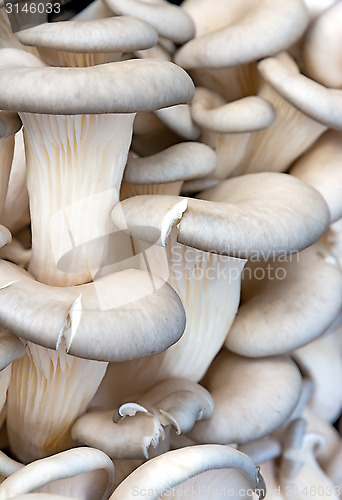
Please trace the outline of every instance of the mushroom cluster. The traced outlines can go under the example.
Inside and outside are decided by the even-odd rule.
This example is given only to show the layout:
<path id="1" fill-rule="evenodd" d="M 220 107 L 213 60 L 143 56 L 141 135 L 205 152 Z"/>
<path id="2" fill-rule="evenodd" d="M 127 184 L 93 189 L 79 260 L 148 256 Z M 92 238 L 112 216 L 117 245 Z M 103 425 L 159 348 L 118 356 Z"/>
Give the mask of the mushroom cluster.
<path id="1" fill-rule="evenodd" d="M 271 498 L 307 500 L 307 496 L 342 498 L 342 97 L 341 46 L 342 0 L 187 0 L 171 3 L 166 0 L 94 0 L 70 19 L 46 23 L 12 32 L 7 2 L 0 3 L 0 499 L 128 500 L 132 498 L 255 499 Z"/>

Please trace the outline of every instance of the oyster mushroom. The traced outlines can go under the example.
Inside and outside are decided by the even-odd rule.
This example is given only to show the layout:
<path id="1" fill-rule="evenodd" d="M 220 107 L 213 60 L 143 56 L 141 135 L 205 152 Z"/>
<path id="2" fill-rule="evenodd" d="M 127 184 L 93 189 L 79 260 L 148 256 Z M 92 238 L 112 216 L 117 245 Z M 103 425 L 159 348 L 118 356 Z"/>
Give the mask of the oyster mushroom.
<path id="1" fill-rule="evenodd" d="M 187 433 L 192 428 L 196 421 L 210 418 L 213 411 L 213 402 L 209 393 L 201 386 L 185 379 L 171 379 L 157 385 L 133 402 L 127 402 L 121 405 L 113 414 L 113 410 L 92 410 L 80 417 L 75 423 L 72 429 L 72 436 L 77 441 L 100 449 L 114 459 L 148 459 L 152 448 L 156 448 L 165 437 L 168 426 L 173 425 L 178 435 Z M 100 433 L 95 429 L 101 429 Z"/>
<path id="2" fill-rule="evenodd" d="M 138 468 L 119 485 L 110 498 L 110 500 L 122 499 L 127 500 L 138 496 L 142 496 L 147 492 L 152 500 L 162 499 L 175 494 L 178 499 L 176 488 L 179 484 L 179 497 L 183 497 L 184 491 L 188 491 L 189 485 L 191 490 L 191 484 L 185 484 L 186 480 L 198 478 L 197 486 L 203 485 L 202 492 L 209 491 L 210 485 L 210 474 L 208 483 L 206 472 L 218 469 L 235 469 L 236 473 L 242 473 L 242 477 L 238 474 L 238 478 L 228 477 L 234 486 L 244 491 L 246 496 L 255 491 L 260 500 L 264 498 L 266 491 L 266 487 L 260 472 L 248 456 L 232 448 L 216 445 L 203 445 L 201 446 L 188 447 L 169 452 L 150 460 Z M 222 481 L 228 480 L 226 475 Z M 204 490 L 207 484 L 208 490 Z M 215 484 L 215 475 L 213 483 Z"/>

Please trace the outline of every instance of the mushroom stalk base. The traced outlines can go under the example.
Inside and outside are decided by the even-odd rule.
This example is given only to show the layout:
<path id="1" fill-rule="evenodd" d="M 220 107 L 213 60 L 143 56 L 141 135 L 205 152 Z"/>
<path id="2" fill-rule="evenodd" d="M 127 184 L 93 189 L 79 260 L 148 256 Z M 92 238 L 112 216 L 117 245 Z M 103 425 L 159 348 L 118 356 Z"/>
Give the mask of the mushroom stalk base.
<path id="1" fill-rule="evenodd" d="M 94 395 L 106 371 L 107 363 L 82 359 L 66 354 L 65 348 L 61 345 L 58 351 L 54 351 L 28 342 L 26 355 L 20 360 L 13 362 L 12 375 L 8 390 L 7 419 L 7 429 L 11 449 L 18 459 L 24 462 L 28 462 L 51 455 L 75 445 L 71 439 L 70 432 L 71 426 L 77 417 L 84 413 L 90 400 Z"/>

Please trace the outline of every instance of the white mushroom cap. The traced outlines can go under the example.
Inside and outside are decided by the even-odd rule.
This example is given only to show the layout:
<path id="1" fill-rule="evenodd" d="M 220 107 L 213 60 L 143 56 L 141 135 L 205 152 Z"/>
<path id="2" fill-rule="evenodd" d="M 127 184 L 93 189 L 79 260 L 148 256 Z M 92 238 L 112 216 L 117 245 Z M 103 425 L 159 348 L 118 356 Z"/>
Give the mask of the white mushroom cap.
<path id="1" fill-rule="evenodd" d="M 342 34 L 340 29 L 342 21 L 342 3 L 339 1 L 332 5 L 319 16 L 311 26 L 305 36 L 302 49 L 303 53 L 304 71 L 307 76 L 328 87 L 338 88 L 342 89 L 342 58 L 340 49 L 342 44 Z"/>
<path id="2" fill-rule="evenodd" d="M 341 270 L 336 259 L 327 247 L 320 243 L 316 243 L 302 252 L 275 260 L 261 262 L 254 258 L 252 262 L 248 263 L 244 273 L 245 279 L 242 283 L 242 304 L 226 340 L 226 346 L 231 350 L 241 355 L 250 357 L 269 356 L 289 352 L 312 341 L 324 332 L 334 320 L 342 306 L 342 275 Z"/>
<path id="3" fill-rule="evenodd" d="M 341 194 L 342 190 L 342 133 L 337 131 L 329 130 L 315 142 L 313 146 L 297 160 L 290 170 L 290 174 L 309 183 L 320 192 L 327 203 L 331 214 L 331 224 L 342 217 L 342 198 Z"/>
<path id="4" fill-rule="evenodd" d="M 18 495 L 32 492 L 49 483 L 56 480 L 75 476 L 84 472 L 102 469 L 107 473 L 107 487 L 102 499 L 106 499 L 110 493 L 114 479 L 114 466 L 109 457 L 99 450 L 90 448 L 81 447 L 79 448 L 71 449 L 43 459 L 32 462 L 9 476 L 0 486 L 0 499 L 3 500 L 14 497 Z"/>
<path id="5" fill-rule="evenodd" d="M 131 155 L 128 159 L 124 174 L 124 182 L 132 184 L 149 184 L 166 183 L 186 180 L 207 175 L 213 172 L 217 165 L 216 155 L 212 149 L 202 143 L 190 142 L 184 142 L 170 147 L 161 152 L 151 156 L 142 158 L 138 158 Z"/>
<path id="6" fill-rule="evenodd" d="M 72 429 L 72 437 L 77 441 L 101 449 L 113 459 L 128 459 L 149 458 L 151 449 L 157 447 L 165 437 L 167 427 L 172 425 L 176 430 L 177 434 L 183 434 L 191 430 L 197 420 L 207 419 L 211 417 L 213 410 L 213 402 L 209 393 L 201 386 L 188 380 L 179 378 L 171 378 L 154 387 L 135 402 L 128 402 L 120 406 L 113 414 L 113 410 L 97 411 L 92 410 L 82 416 L 77 420 Z M 96 429 L 101 429 L 100 433 Z"/>
<path id="7" fill-rule="evenodd" d="M 256 96 L 250 96 L 227 103 L 217 94 L 204 88 L 196 87 L 195 96 L 191 106 L 192 115 L 195 123 L 204 129 L 210 130 L 214 132 L 229 133 L 249 132 L 262 129 L 268 127 L 274 119 L 275 114 L 272 106 L 268 101 Z"/>
<path id="8" fill-rule="evenodd" d="M 150 500 L 157 500 L 165 493 L 170 492 L 171 489 L 186 480 L 207 471 L 214 469 L 218 469 L 231 468 L 239 470 L 246 476 L 252 490 L 259 490 L 260 498 L 263 498 L 261 490 L 266 490 L 262 477 L 257 469 L 251 459 L 244 454 L 230 447 L 215 445 L 204 445 L 200 446 L 193 446 L 171 451 L 148 461 L 137 469 L 124 481 L 119 485 L 110 498 L 110 500 L 127 500 L 132 499 L 136 496 L 136 492 L 148 491 Z"/>
<path id="9" fill-rule="evenodd" d="M 286 54 L 282 53 L 276 57 L 271 57 L 264 59 L 258 63 L 258 68 L 264 79 L 281 95 L 301 111 L 317 121 L 322 123 L 329 127 L 340 130 L 342 129 L 342 91 L 337 89 L 332 89 L 325 87 L 305 76 L 301 74 L 291 58 Z"/>
<path id="10" fill-rule="evenodd" d="M 235 443 L 244 443 L 264 437 L 275 430 L 287 420 L 296 405 L 300 395 L 302 380 L 299 370 L 295 364 L 289 357 L 283 356 L 269 358 L 249 359 L 238 356 L 224 349 L 213 362 L 202 382 L 211 394 L 214 401 L 214 414 L 207 422 L 197 422 L 193 430 L 188 433 L 189 437 L 197 442 L 212 442 L 224 444 Z"/>
<path id="11" fill-rule="evenodd" d="M 298 39 L 305 30 L 308 20 L 308 13 L 303 3 L 298 0 L 269 0 L 242 2 L 219 0 L 215 2 L 210 2 L 194 0 L 187 0 L 182 7 L 187 12 L 194 18 L 197 37 L 184 45 L 176 54 L 175 61 L 183 67 L 188 68 L 204 67 L 209 68 L 217 68 L 244 64 L 278 52 L 285 49 Z"/>
<path id="12" fill-rule="evenodd" d="M 92 283 L 78 286 L 64 287 L 51 287 L 35 281 L 29 273 L 4 261 L 0 261 L 1 276 L 0 285 L 0 322 L 12 332 L 25 339 L 55 350 L 64 338 L 67 351 L 75 356 L 103 361 L 116 361 L 151 355 L 164 350 L 179 339 L 184 330 L 185 324 L 184 310 L 178 297 L 171 287 L 158 277 L 151 278 L 148 273 L 137 270 L 127 270 L 108 275 Z"/>
<path id="13" fill-rule="evenodd" d="M 192 118 L 191 111 L 189 105 L 184 104 L 181 104 L 167 108 L 163 108 L 155 111 L 156 116 L 171 130 L 180 136 L 186 139 L 191 140 L 197 140 L 200 135 L 200 130 L 194 122 Z"/>
<path id="14" fill-rule="evenodd" d="M 201 199 L 191 199 L 167 196 L 139 196 L 122 201 L 112 210 L 112 219 L 117 226 L 130 234 L 150 243 L 156 243 L 156 231 L 146 232 L 146 226 L 157 228 L 160 241 L 164 245 L 172 226 L 178 222 L 177 242 L 205 251 L 241 258 L 247 258 L 258 252 L 262 253 L 263 257 L 281 255 L 302 249 L 316 241 L 324 234 L 330 219 L 329 209 L 320 194 L 313 188 L 305 183 L 285 174 L 267 172 L 230 179 L 201 194 Z M 268 192 L 270 196 L 264 196 Z"/>
<path id="15" fill-rule="evenodd" d="M 139 49 L 146 49 L 156 45 L 158 38 L 156 31 L 148 24 L 137 19 L 122 16 L 85 21 L 63 21 L 56 23 L 47 23 L 28 29 L 19 31 L 17 35 L 19 39 L 23 44 L 66 51 L 87 53 L 108 52 L 127 52 Z"/>
<path id="16" fill-rule="evenodd" d="M 0 60 L 0 106 L 5 109 L 31 113 L 66 114 L 119 113 L 133 113 L 137 111 L 156 109 L 181 103 L 187 103 L 192 99 L 194 90 L 192 82 L 186 72 L 172 63 L 154 60 L 131 60 L 83 68 L 71 68 L 49 67 L 36 57 L 23 51 L 12 49 L 2 49 Z"/>
<path id="17" fill-rule="evenodd" d="M 147 22 L 156 29 L 159 34 L 177 43 L 183 43 L 194 36 L 194 26 L 191 17 L 185 11 L 174 5 L 170 5 L 170 3 L 164 0 L 105 0 L 106 5 L 117 14 L 122 15 L 127 15 L 141 19 Z"/>

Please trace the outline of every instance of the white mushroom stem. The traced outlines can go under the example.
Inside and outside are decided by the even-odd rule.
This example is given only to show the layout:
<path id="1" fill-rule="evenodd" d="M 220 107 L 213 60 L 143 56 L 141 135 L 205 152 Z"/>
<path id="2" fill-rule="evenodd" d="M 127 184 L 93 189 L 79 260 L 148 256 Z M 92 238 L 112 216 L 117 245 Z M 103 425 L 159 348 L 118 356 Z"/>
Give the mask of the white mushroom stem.
<path id="1" fill-rule="evenodd" d="M 235 317 L 239 305 L 241 276 L 246 260 L 210 253 L 176 242 L 177 234 L 175 229 L 171 233 L 167 248 L 161 248 L 155 245 L 151 247 L 145 252 L 152 272 L 163 277 L 174 288 L 184 304 L 187 318 L 186 328 L 181 340 L 159 355 L 142 359 L 122 365 L 124 372 L 128 369 L 126 376 L 137 381 L 135 386 L 145 390 L 155 383 L 170 377 L 182 377 L 197 382 L 202 378 L 216 355 L 222 346 Z M 139 240 L 134 239 L 135 250 L 137 254 L 144 247 Z"/>
<path id="2" fill-rule="evenodd" d="M 7 429 L 12 451 L 23 461 L 27 462 L 53 454 L 57 450 L 66 449 L 74 444 L 70 436 L 70 429 L 71 425 L 78 415 L 84 413 L 106 371 L 107 363 L 82 359 L 66 354 L 64 344 L 59 350 L 54 351 L 29 342 L 27 346 L 27 354 L 21 361 L 13 363 L 11 380 L 8 390 L 7 415 Z"/>
<path id="3" fill-rule="evenodd" d="M 110 500 L 127 500 L 135 498 L 143 498 L 144 492 L 149 491 L 149 499 L 153 500 L 157 500 L 165 493 L 170 493 L 170 490 L 184 481 L 209 470 L 216 469 L 231 468 L 241 470 L 249 481 L 251 489 L 259 493 L 259 498 L 265 497 L 265 485 L 262 477 L 252 461 L 248 456 L 232 448 L 218 445 L 204 445 L 185 448 L 166 453 L 147 462 L 133 472 L 126 480 L 121 483 L 110 498 Z"/>
<path id="4" fill-rule="evenodd" d="M 113 228 L 109 215 L 111 209 L 118 200 L 121 181 L 131 139 L 134 114 L 82 115 L 68 116 L 43 115 L 23 113 L 22 118 L 25 125 L 25 140 L 27 163 L 27 177 L 32 223 L 32 256 L 29 270 L 38 280 L 48 284 L 62 286 L 73 285 L 91 281 L 92 275 L 100 266 L 108 250 L 109 241 L 101 237 L 109 234 Z M 96 245 L 96 255 L 88 255 L 85 250 L 81 263 L 79 256 L 73 261 L 72 249 L 97 238 L 102 238 L 101 245 Z M 62 269 L 58 269 L 58 259 L 64 256 L 70 250 L 72 256 Z"/>
<path id="5" fill-rule="evenodd" d="M 106 490 L 102 496 L 103 500 L 107 499 L 110 493 L 114 479 L 114 467 L 112 462 L 109 457 L 99 450 L 88 448 L 75 448 L 44 459 L 33 462 L 15 472 L 0 485 L 0 500 L 6 500 L 21 494 L 32 492 L 45 485 L 53 481 L 75 476 L 84 472 L 102 469 L 107 473 L 107 486 Z"/>

